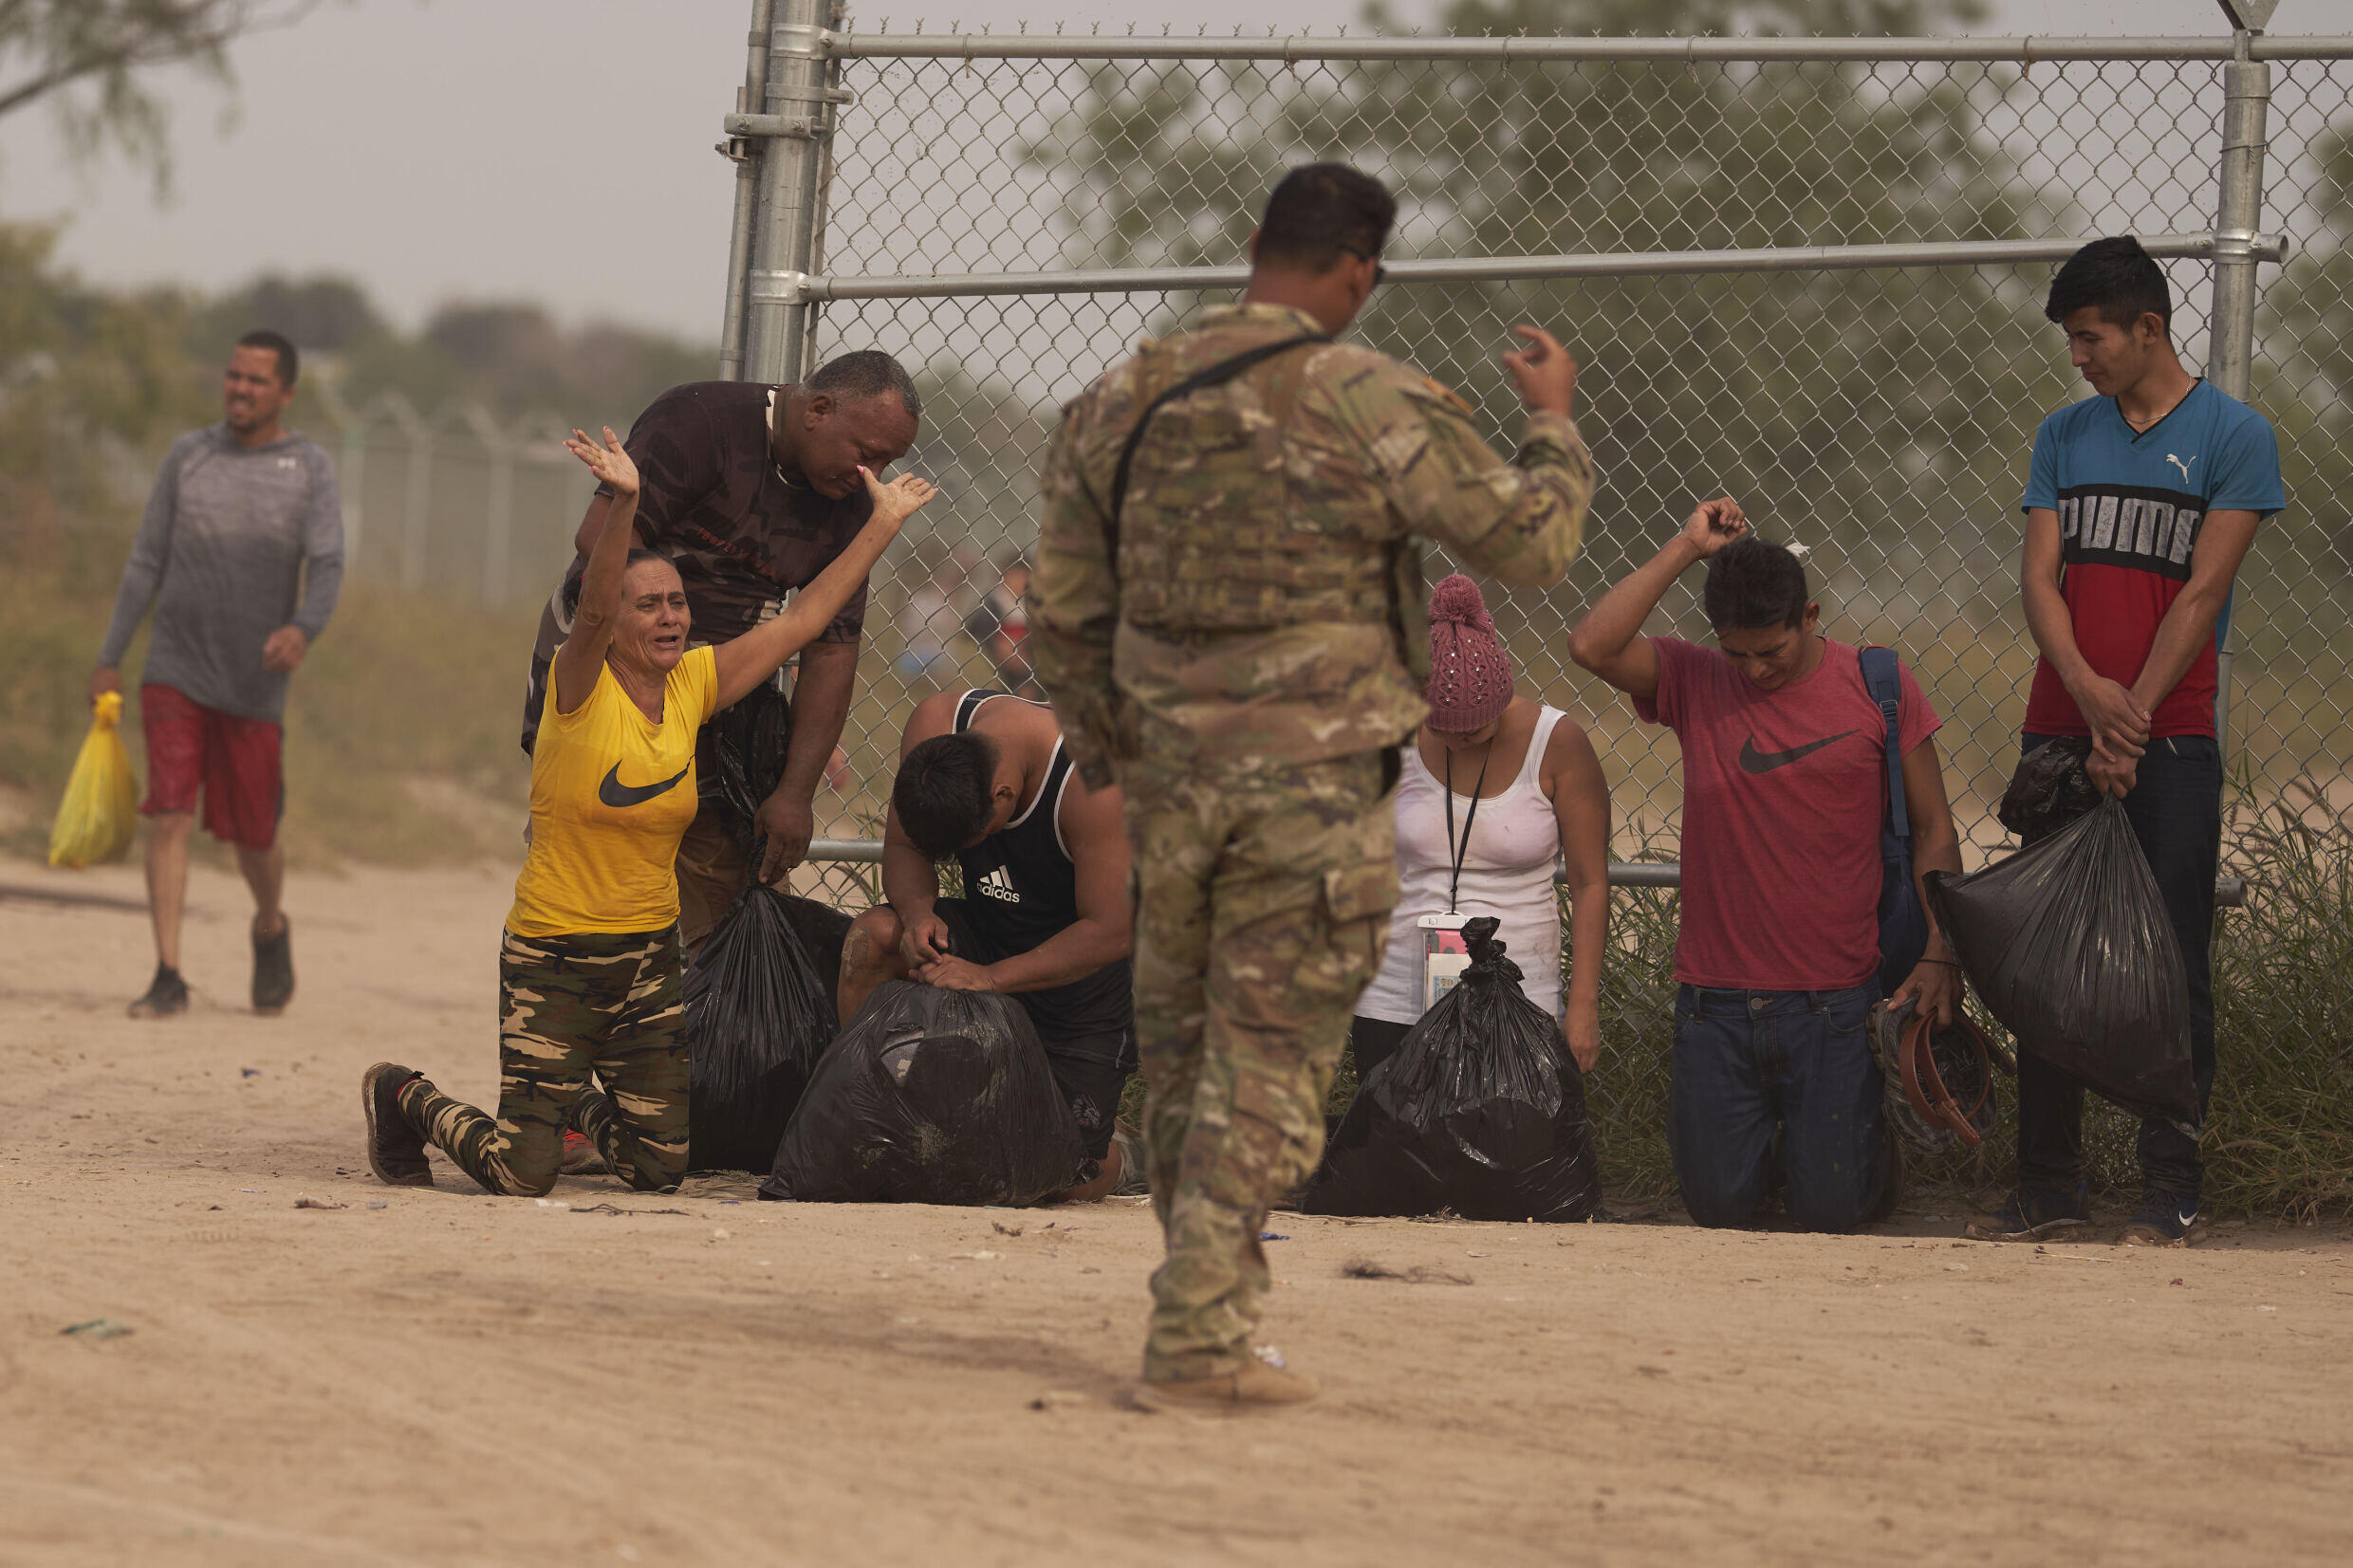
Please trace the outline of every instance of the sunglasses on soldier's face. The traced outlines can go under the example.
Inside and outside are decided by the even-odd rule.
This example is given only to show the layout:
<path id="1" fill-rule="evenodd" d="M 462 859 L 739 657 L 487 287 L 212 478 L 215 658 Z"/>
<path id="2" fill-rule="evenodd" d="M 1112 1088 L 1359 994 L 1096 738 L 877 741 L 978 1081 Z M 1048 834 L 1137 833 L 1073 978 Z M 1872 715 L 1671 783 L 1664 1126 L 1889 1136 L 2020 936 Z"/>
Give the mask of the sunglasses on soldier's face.
<path id="1" fill-rule="evenodd" d="M 1385 280 L 1386 272 L 1385 267 L 1378 254 L 1365 252 L 1352 247 L 1341 246 L 1337 248 L 1349 254 L 1374 263 L 1373 284 L 1377 287 Z"/>

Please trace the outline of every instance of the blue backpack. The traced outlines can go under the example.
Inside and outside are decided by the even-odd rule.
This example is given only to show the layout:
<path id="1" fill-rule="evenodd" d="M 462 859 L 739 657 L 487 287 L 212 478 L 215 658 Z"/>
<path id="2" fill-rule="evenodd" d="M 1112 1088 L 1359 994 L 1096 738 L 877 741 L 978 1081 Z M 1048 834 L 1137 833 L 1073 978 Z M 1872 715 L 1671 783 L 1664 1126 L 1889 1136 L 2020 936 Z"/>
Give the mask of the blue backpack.
<path id="1" fill-rule="evenodd" d="M 1885 729 L 1884 750 L 1888 780 L 1887 808 L 1882 822 L 1882 883 L 1879 903 L 1880 987 L 1882 996 L 1892 995 L 1919 963 L 1927 943 L 1928 922 L 1914 878 L 1911 828 L 1903 785 L 1899 726 L 1900 687 L 1898 657 L 1892 648 L 1870 646 L 1860 649 L 1860 663 L 1866 691 L 1881 710 Z"/>

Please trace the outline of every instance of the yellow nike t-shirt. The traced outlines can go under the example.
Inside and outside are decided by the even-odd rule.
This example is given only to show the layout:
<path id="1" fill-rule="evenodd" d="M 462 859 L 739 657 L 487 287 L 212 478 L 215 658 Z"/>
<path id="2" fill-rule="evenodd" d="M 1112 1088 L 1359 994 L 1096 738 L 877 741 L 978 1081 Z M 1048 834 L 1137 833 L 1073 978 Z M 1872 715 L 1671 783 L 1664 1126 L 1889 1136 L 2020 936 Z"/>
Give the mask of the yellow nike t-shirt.
<path id="1" fill-rule="evenodd" d="M 667 677 L 661 721 L 648 719 L 602 663 L 589 697 L 569 714 L 562 712 L 553 667 L 533 755 L 530 805 L 531 839 L 506 929 L 518 936 L 543 937 L 583 932 L 627 933 L 659 932 L 678 919 L 679 900 L 675 866 L 678 844 L 697 811 L 696 736 L 716 700 L 715 652 L 707 646 L 688 651 Z"/>

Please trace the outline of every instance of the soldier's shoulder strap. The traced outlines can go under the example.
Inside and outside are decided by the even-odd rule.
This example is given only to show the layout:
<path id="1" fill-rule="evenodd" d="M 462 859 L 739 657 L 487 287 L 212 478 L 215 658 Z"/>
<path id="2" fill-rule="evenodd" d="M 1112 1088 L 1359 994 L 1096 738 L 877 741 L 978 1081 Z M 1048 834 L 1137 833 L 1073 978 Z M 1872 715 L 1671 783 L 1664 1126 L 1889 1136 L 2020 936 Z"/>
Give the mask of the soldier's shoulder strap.
<path id="1" fill-rule="evenodd" d="M 1107 510 L 1107 540 L 1113 570 L 1116 576 L 1120 526 L 1133 459 L 1153 418 L 1165 404 L 1199 390 L 1225 383 L 1270 359 L 1305 344 L 1327 344 L 1335 340 L 1326 333 L 1305 333 L 1258 345 L 1206 367 L 1158 393 L 1146 405 L 1124 441 L 1115 470 Z"/>

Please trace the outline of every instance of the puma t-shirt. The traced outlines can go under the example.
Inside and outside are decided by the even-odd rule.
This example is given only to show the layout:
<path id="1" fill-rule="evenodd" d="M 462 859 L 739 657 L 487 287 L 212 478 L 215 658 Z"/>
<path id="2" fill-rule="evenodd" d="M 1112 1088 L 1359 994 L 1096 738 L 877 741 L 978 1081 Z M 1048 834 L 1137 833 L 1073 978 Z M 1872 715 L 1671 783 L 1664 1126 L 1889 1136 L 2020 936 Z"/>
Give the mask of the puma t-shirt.
<path id="1" fill-rule="evenodd" d="M 2277 442 L 2268 421 L 2252 410 L 2200 379 L 2173 410 L 2145 432 L 2134 433 L 2110 397 L 2084 399 L 2050 415 L 2037 432 L 2022 509 L 2049 508 L 2058 514 L 2064 573 L 2062 586 L 2078 649 L 2095 673 L 2129 687 L 2139 676 L 2166 612 L 2190 578 L 2204 517 L 2213 509 L 2250 510 L 2267 518 L 2285 506 Z M 2188 668 L 2152 714 L 2153 737 L 2216 734 L 2217 665 L 2215 638 L 2211 630 Z M 2034 735 L 2084 736 L 2090 729 L 2047 660 L 2038 662 L 2024 729 Z"/>
<path id="2" fill-rule="evenodd" d="M 548 701 L 532 760 L 529 847 L 506 928 L 520 937 L 545 937 L 585 932 L 635 933 L 662 931 L 678 919 L 679 901 L 675 864 L 679 842 L 696 814 L 695 737 L 716 704 L 715 651 L 707 647 L 689 650 L 666 677 L 661 719 L 649 719 L 622 689 L 607 664 L 600 663 L 594 687 L 576 710 L 565 714 L 552 668 Z"/>
<path id="3" fill-rule="evenodd" d="M 1825 638 L 1816 671 L 1771 692 L 1757 688 L 1719 652 L 1671 637 L 1654 637 L 1660 677 L 1654 700 L 1634 702 L 1640 718 L 1673 729 L 1682 747 L 1684 784 L 1677 980 L 1698 987 L 1759 990 L 1834 990 L 1870 983 L 1879 968 L 1877 910 L 1881 880 L 1881 839 L 1886 798 L 1884 724 L 1865 687 L 1856 647 Z M 1899 666 L 1899 737 L 1906 756 L 1941 725 L 1907 667 Z"/>

